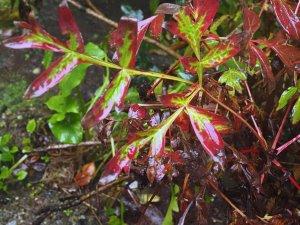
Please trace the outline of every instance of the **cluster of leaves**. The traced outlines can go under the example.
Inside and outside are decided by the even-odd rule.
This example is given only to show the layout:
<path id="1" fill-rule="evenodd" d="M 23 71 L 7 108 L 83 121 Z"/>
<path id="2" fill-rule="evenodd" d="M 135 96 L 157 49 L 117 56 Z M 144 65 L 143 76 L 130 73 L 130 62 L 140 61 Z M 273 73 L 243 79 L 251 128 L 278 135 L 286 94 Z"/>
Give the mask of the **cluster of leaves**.
<path id="1" fill-rule="evenodd" d="M 8 191 L 7 190 L 7 185 L 8 181 L 12 178 L 11 175 L 13 174 L 15 178 L 16 179 L 20 181 L 24 179 L 27 175 L 27 171 L 20 169 L 14 170 L 16 169 L 15 162 L 15 155 L 19 150 L 17 146 L 9 147 L 9 143 L 11 140 L 11 136 L 10 134 L 6 134 L 2 136 L 0 136 L 0 190 Z"/>
<path id="2" fill-rule="evenodd" d="M 120 147 L 106 165 L 99 182 L 105 184 L 116 179 L 122 171 L 128 172 L 134 159 L 140 154 L 146 156 L 146 173 L 150 183 L 159 182 L 166 176 L 173 174 L 176 164 L 185 164 L 182 154 L 172 146 L 172 138 L 168 139 L 167 134 L 180 132 L 184 135 L 188 134 L 201 143 L 202 148 L 213 161 L 223 169 L 226 157 L 224 143 L 221 134 L 230 134 L 236 129 L 241 129 L 242 124 L 249 128 L 257 138 L 263 151 L 267 154 L 269 147 L 256 123 L 254 129 L 242 115 L 235 111 L 241 109 L 237 106 L 238 93 L 243 93 L 242 85 L 247 87 L 247 73 L 254 72 L 259 64 L 264 82 L 269 94 L 275 91 L 277 83 L 267 53 L 274 51 L 288 70 L 297 74 L 300 70 L 299 49 L 292 45 L 292 40 L 296 41 L 300 39 L 300 20 L 284 0 L 271 0 L 276 18 L 282 28 L 270 40 L 252 38 L 260 28 L 260 17 L 242 1 L 243 17 L 243 30 L 225 37 L 218 36 L 215 27 L 211 33 L 209 29 L 213 22 L 219 7 L 219 0 L 194 0 L 190 3 L 186 3 L 182 6 L 169 3 L 158 5 L 155 16 L 139 21 L 134 18 L 122 17 L 116 30 L 111 34 L 110 42 L 115 51 L 113 58 L 114 63 L 108 61 L 104 52 L 92 43 L 85 45 L 78 27 L 66 2 L 62 1 L 58 10 L 59 23 L 62 33 L 68 37 L 67 42 L 62 42 L 45 31 L 31 15 L 28 22 L 19 22 L 15 24 L 32 32 L 26 35 L 9 39 L 3 43 L 8 47 L 17 49 L 26 48 L 37 48 L 64 54 L 51 64 L 47 64 L 46 69 L 28 88 L 24 96 L 26 99 L 40 96 L 59 84 L 60 93 L 48 100 L 47 106 L 57 112 L 49 120 L 50 127 L 54 134 L 60 141 L 76 143 L 82 140 L 83 129 L 87 130 L 99 124 L 109 124 L 124 112 L 128 112 L 124 120 L 127 124 L 126 143 Z M 165 74 L 134 69 L 139 48 L 147 31 L 155 38 L 160 39 L 162 28 L 164 28 L 187 43 L 186 53 L 174 66 L 182 65 L 185 73 L 197 77 L 195 83 L 189 79 Z M 156 112 L 139 105 L 123 106 L 133 76 L 144 76 L 184 83 L 184 88 L 173 93 L 167 87 L 167 92 L 156 98 L 160 103 L 160 111 Z M 72 90 L 80 84 L 89 65 L 104 66 L 118 71 L 101 96 L 88 107 L 80 107 L 80 103 L 72 96 Z M 287 89 L 281 96 L 277 110 L 281 109 L 298 97 L 300 88 L 296 85 Z M 88 164 L 75 179 L 82 187 L 88 183 L 95 171 L 94 164 Z M 297 99 L 292 112 L 292 122 L 297 123 L 300 119 L 300 98 Z M 209 104 L 212 100 L 224 107 L 226 111 L 218 110 L 218 106 L 212 108 L 221 115 L 212 112 Z M 247 160 L 233 151 L 234 157 L 241 157 L 241 162 L 248 167 L 253 167 Z M 213 80 L 213 73 L 218 75 L 218 82 Z M 276 159 L 273 163 L 284 171 Z M 294 185 L 299 188 L 293 177 L 289 176 Z M 263 183 L 264 172 L 258 176 Z M 257 115 L 250 109 L 251 118 Z M 72 133 L 64 130 L 67 124 Z M 233 116 L 225 116 L 229 111 Z M 230 119 L 234 124 L 234 129 L 230 124 Z M 170 21 L 166 15 L 173 16 Z M 89 108 L 83 117 L 85 108 Z M 247 91 L 251 98 L 251 90 Z M 145 104 L 151 108 L 152 104 Z M 221 92 L 226 97 L 221 97 Z"/>

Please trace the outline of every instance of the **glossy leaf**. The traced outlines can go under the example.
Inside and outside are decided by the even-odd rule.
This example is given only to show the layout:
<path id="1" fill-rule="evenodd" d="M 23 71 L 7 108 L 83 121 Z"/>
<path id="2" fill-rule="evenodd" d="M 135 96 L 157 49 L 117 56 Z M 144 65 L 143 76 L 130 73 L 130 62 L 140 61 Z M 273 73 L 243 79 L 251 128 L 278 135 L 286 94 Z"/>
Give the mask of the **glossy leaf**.
<path id="1" fill-rule="evenodd" d="M 274 9 L 274 12 L 279 23 L 292 39 L 300 39 L 300 21 L 298 17 L 294 13 L 289 6 L 284 0 L 271 0 L 272 5 Z"/>
<path id="2" fill-rule="evenodd" d="M 62 1 L 58 9 L 58 19 L 62 34 L 69 36 L 68 47 L 72 50 L 80 52 L 84 52 L 84 42 L 81 34 L 77 24 L 72 14 L 72 13 L 67 4 L 67 1 Z"/>
<path id="3" fill-rule="evenodd" d="M 292 123 L 295 124 L 299 122 L 300 120 L 300 98 L 298 98 L 294 106 L 293 105 L 292 114 Z"/>
<path id="4" fill-rule="evenodd" d="M 187 12 L 188 11 L 181 9 L 174 17 L 177 22 L 173 21 L 169 21 L 168 26 L 168 30 L 175 35 L 179 36 L 179 37 L 188 42 L 190 46 L 193 50 L 197 58 L 200 59 L 200 40 L 203 34 L 201 31 L 204 25 L 203 24 L 204 17 L 199 21 L 195 22 Z"/>
<path id="5" fill-rule="evenodd" d="M 138 138 L 130 142 L 117 151 L 115 155 L 106 165 L 99 181 L 99 183 L 103 185 L 112 181 L 116 179 L 123 169 L 127 170 L 128 173 L 129 169 L 129 166 L 130 162 L 134 159 L 138 152 L 146 143 L 150 141 L 151 137 L 145 138 L 147 139 Z"/>
<path id="6" fill-rule="evenodd" d="M 79 114 L 69 113 L 67 114 L 66 114 L 63 120 L 58 122 L 53 123 L 51 122 L 48 123 L 51 130 L 54 135 L 60 142 L 70 144 L 76 144 L 80 142 L 82 140 L 83 136 L 83 132 L 80 121 L 81 118 Z"/>
<path id="7" fill-rule="evenodd" d="M 201 63 L 204 68 L 213 68 L 222 64 L 233 57 L 241 51 L 239 50 L 241 50 L 239 46 L 234 44 L 233 42 L 230 42 L 226 44 L 221 43 L 212 48 L 206 55 L 202 58 Z"/>
<path id="8" fill-rule="evenodd" d="M 76 184 L 81 187 L 84 186 L 88 185 L 96 171 L 95 163 L 94 162 L 90 162 L 90 163 L 85 164 L 82 168 L 80 172 L 75 175 L 74 179 Z"/>
<path id="9" fill-rule="evenodd" d="M 199 0 L 194 2 L 194 7 L 190 6 L 190 7 L 183 8 L 178 11 L 178 13 L 173 16 L 176 21 L 170 21 L 167 27 L 169 31 L 178 36 L 189 43 L 195 54 L 198 60 L 200 59 L 200 40 L 204 33 L 208 28 L 211 24 L 216 13 L 218 8 L 218 0 Z"/>
<path id="10" fill-rule="evenodd" d="M 251 36 L 257 31 L 260 26 L 260 19 L 258 15 L 252 10 L 247 8 L 245 4 L 243 4 L 243 11 L 244 21 L 243 28 L 244 26 L 244 31 L 248 32 L 252 35 Z"/>
<path id="11" fill-rule="evenodd" d="M 267 83 L 269 90 L 270 91 L 274 90 L 275 86 L 275 79 L 273 75 L 272 69 L 267 57 L 266 56 L 262 50 L 254 44 L 250 42 L 249 45 L 250 46 L 250 50 L 257 58 L 260 62 L 261 67 L 261 71 L 264 78 Z"/>
<path id="12" fill-rule="evenodd" d="M 186 97 L 182 94 L 169 94 L 161 96 L 160 100 L 164 106 L 169 107 L 178 108 L 184 106 L 186 103 Z"/>
<path id="13" fill-rule="evenodd" d="M 50 109 L 55 111 L 59 113 L 79 113 L 79 108 L 78 104 L 76 100 L 72 95 L 70 96 L 65 97 L 60 95 L 55 95 L 57 96 L 52 96 L 46 103 L 47 107 Z"/>
<path id="14" fill-rule="evenodd" d="M 120 64 L 123 67 L 133 67 L 135 63 L 137 48 L 137 36 L 138 24 L 137 20 L 133 18 L 123 17 L 122 17 L 118 24 L 118 26 L 116 30 L 112 33 L 110 39 L 112 47 L 115 47 L 117 50 L 116 54 Z"/>
<path id="15" fill-rule="evenodd" d="M 279 110 L 286 106 L 289 101 L 294 95 L 297 91 L 297 88 L 295 87 L 289 87 L 288 89 L 283 92 L 279 100 L 278 106 L 277 106 L 276 110 Z"/>
<path id="16" fill-rule="evenodd" d="M 147 114 L 145 113 L 147 113 L 145 108 L 138 105 L 139 104 L 133 104 L 135 105 L 131 105 L 129 109 L 128 116 L 129 118 L 138 119 L 146 119 Z"/>
<path id="17" fill-rule="evenodd" d="M 123 104 L 125 96 L 127 92 L 130 82 L 130 78 L 126 71 L 125 70 L 121 70 L 114 79 L 109 85 L 107 89 L 101 98 L 95 103 L 91 109 L 87 112 L 82 121 L 82 123 L 85 128 L 89 128 L 95 125 L 107 117 L 113 106 L 119 107 Z"/>
<path id="18" fill-rule="evenodd" d="M 65 52 L 66 46 L 65 44 L 61 42 L 57 39 L 46 32 L 37 22 L 33 17 L 29 17 L 29 22 L 15 22 L 15 26 L 16 25 L 22 28 L 28 29 L 32 32 L 30 34 L 12 38 L 4 40 L 3 42 L 5 46 L 10 48 L 17 49 L 32 48 L 36 48 L 53 51 L 56 52 Z"/>
<path id="19" fill-rule="evenodd" d="M 234 91 L 239 91 L 237 92 L 242 93 L 242 88 L 240 84 L 241 79 L 242 80 L 246 80 L 247 77 L 246 76 L 243 72 L 233 69 L 229 69 L 229 70 L 223 73 L 220 77 L 218 81 L 220 82 L 218 83 L 224 83 L 228 86 L 233 88 L 233 93 L 234 95 Z"/>
<path id="20" fill-rule="evenodd" d="M 219 161 L 217 157 L 216 157 L 219 153 L 219 152 L 223 150 L 224 146 L 223 140 L 222 139 L 217 129 L 221 131 L 226 131 L 229 127 L 224 128 L 224 124 L 220 124 L 219 123 L 220 127 L 216 127 L 218 126 L 217 122 L 215 122 L 219 120 L 221 116 L 216 115 L 198 107 L 193 106 L 189 106 L 186 108 L 190 119 L 192 126 L 197 137 L 201 143 L 206 152 L 216 161 Z M 213 119 L 215 123 L 213 125 Z M 221 120 L 224 121 L 224 119 Z"/>
<path id="21" fill-rule="evenodd" d="M 27 99 L 40 96 L 55 86 L 69 73 L 79 64 L 83 61 L 71 53 L 68 53 L 56 60 L 53 64 L 34 80 L 31 84 L 27 89 L 24 95 L 24 98 Z"/>
<path id="22" fill-rule="evenodd" d="M 299 73 L 300 71 L 300 49 L 295 47 L 296 46 L 282 45 L 273 45 L 272 48 L 278 55 L 282 61 L 289 69 L 298 71 Z"/>

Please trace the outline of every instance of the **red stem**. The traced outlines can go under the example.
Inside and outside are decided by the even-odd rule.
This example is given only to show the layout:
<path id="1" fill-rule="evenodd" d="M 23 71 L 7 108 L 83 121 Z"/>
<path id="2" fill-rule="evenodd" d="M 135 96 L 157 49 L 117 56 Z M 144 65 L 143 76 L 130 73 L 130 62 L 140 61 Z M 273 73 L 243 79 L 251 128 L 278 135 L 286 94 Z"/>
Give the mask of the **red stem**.
<path id="1" fill-rule="evenodd" d="M 280 136 L 285 122 L 291 109 L 292 105 L 294 101 L 294 97 L 293 96 L 290 102 L 286 112 L 282 121 L 279 129 L 277 133 L 273 143 L 272 146 L 272 151 L 274 151 L 276 147 L 278 140 Z"/>
<path id="2" fill-rule="evenodd" d="M 300 2 L 299 0 L 297 6 L 295 10 L 295 14 L 296 16 L 298 12 L 300 7 Z"/>
<path id="3" fill-rule="evenodd" d="M 264 9 L 265 5 L 266 4 L 268 0 L 264 0 L 263 4 L 262 4 L 259 14 L 259 18 L 261 16 Z"/>
<path id="4" fill-rule="evenodd" d="M 299 139 L 300 139 L 300 134 L 298 135 L 289 141 L 284 144 L 275 150 L 277 150 L 277 155 L 278 155 L 283 151 L 290 145 Z"/>

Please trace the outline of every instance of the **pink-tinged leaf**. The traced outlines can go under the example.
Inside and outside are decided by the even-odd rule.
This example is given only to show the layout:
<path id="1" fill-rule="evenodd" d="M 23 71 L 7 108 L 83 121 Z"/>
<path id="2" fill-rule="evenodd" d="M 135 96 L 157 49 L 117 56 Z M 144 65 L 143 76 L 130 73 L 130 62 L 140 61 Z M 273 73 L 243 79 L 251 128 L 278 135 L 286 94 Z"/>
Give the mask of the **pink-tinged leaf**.
<path id="1" fill-rule="evenodd" d="M 137 48 L 136 53 L 137 55 L 137 51 L 138 51 L 143 39 L 148 28 L 151 23 L 155 22 L 155 20 L 157 17 L 158 16 L 153 16 L 149 18 L 142 21 L 139 21 L 137 25 L 138 26 L 137 33 Z"/>
<path id="2" fill-rule="evenodd" d="M 244 31 L 248 32 L 252 35 L 251 36 L 257 31 L 260 26 L 260 19 L 258 15 L 252 10 L 247 8 L 245 4 L 243 4 L 243 10 L 244 22 L 243 27 L 244 25 Z"/>
<path id="3" fill-rule="evenodd" d="M 147 113 L 145 108 L 138 105 L 139 104 L 133 104 L 135 105 L 131 105 L 129 109 L 128 116 L 129 118 L 138 119 L 146 119 L 147 115 L 146 113 Z"/>
<path id="4" fill-rule="evenodd" d="M 178 108 L 184 106 L 186 102 L 186 97 L 182 94 L 169 94 L 161 96 L 160 100 L 164 106 L 169 107 Z"/>
<path id="5" fill-rule="evenodd" d="M 159 40 L 160 36 L 162 32 L 162 24 L 164 20 L 164 14 L 158 14 L 155 19 L 151 22 L 149 29 L 151 36 L 152 36 L 156 39 Z"/>
<path id="6" fill-rule="evenodd" d="M 81 34 L 77 24 L 72 14 L 72 13 L 67 4 L 67 1 L 62 1 L 58 9 L 58 19 L 62 34 L 67 35 L 71 38 L 68 42 L 68 47 L 73 50 L 80 52 L 84 52 L 84 42 Z"/>
<path id="7" fill-rule="evenodd" d="M 10 38 L 3 41 L 4 45 L 7 47 L 15 49 L 33 48 L 37 48 L 57 52 L 65 52 L 66 46 L 65 44 L 61 42 L 57 39 L 46 32 L 37 22 L 33 17 L 28 18 L 30 19 L 29 23 L 21 21 L 22 22 L 15 22 L 15 25 L 19 26 L 23 28 L 31 30 L 30 34 L 17 37 Z"/>
<path id="8" fill-rule="evenodd" d="M 272 48 L 278 55 L 282 61 L 289 69 L 298 71 L 299 73 L 300 71 L 300 49 L 295 47 L 296 46 L 282 45 L 275 45 L 270 47 L 272 47 Z"/>
<path id="9" fill-rule="evenodd" d="M 130 83 L 130 77 L 125 70 L 121 70 L 109 85 L 107 89 L 101 98 L 95 103 L 91 109 L 87 112 L 82 121 L 82 123 L 85 128 L 89 128 L 95 125 L 108 116 L 114 105 L 118 107 L 122 105 Z"/>
<path id="10" fill-rule="evenodd" d="M 280 31 L 276 33 L 272 39 L 268 40 L 256 39 L 258 40 L 251 40 L 252 42 L 265 45 L 269 47 L 271 47 L 275 45 L 281 45 L 286 43 L 287 42 L 287 38 L 285 33 L 283 32 L 285 31 L 280 30 Z"/>
<path id="11" fill-rule="evenodd" d="M 175 123 L 180 129 L 181 127 L 181 130 L 185 132 L 189 132 L 190 130 L 189 119 L 188 115 L 184 112 L 183 112 L 176 118 Z"/>
<path id="12" fill-rule="evenodd" d="M 180 61 L 184 67 L 187 71 L 193 74 L 197 73 L 197 69 L 200 65 L 199 60 L 198 62 L 197 58 L 191 57 L 184 57 L 180 59 Z"/>
<path id="13" fill-rule="evenodd" d="M 148 142 L 149 142 L 151 138 L 147 138 L 145 139 L 137 139 L 130 142 L 117 151 L 115 156 L 107 163 L 104 169 L 104 171 L 100 178 L 99 183 L 103 185 L 112 181 L 116 179 L 123 169 L 127 172 L 129 172 L 129 166 L 131 162 L 135 157 L 140 149 Z"/>
<path id="14" fill-rule="evenodd" d="M 155 14 L 167 14 L 172 15 L 178 12 L 178 11 L 181 7 L 180 5 L 169 3 L 163 3 L 159 5 L 155 12 Z"/>
<path id="15" fill-rule="evenodd" d="M 269 91 L 273 91 L 275 87 L 275 78 L 274 78 L 271 66 L 266 56 L 262 50 L 258 47 L 250 42 L 249 44 L 250 50 L 258 59 L 260 62 L 262 74 L 264 78 L 267 83 L 269 90 Z"/>
<path id="16" fill-rule="evenodd" d="M 206 152 L 216 161 L 218 161 L 216 156 L 220 153 L 219 152 L 223 150 L 224 146 L 223 140 L 218 132 L 211 122 L 209 116 L 207 116 L 206 111 L 204 115 L 203 113 L 203 109 L 198 108 L 193 106 L 189 106 L 188 108 L 187 106 L 187 112 L 189 116 L 192 126 L 197 137 L 201 143 Z"/>
<path id="17" fill-rule="evenodd" d="M 294 13 L 289 6 L 284 0 L 271 0 L 271 1 L 277 20 L 289 36 L 293 39 L 300 39 L 300 21 L 298 17 Z"/>
<path id="18" fill-rule="evenodd" d="M 133 67 L 135 63 L 136 55 L 138 48 L 138 24 L 137 20 L 133 18 L 123 17 L 122 17 L 118 24 L 118 26 L 116 30 L 111 34 L 110 40 L 112 47 L 115 47 L 117 51 L 117 58 L 119 62 L 122 67 Z"/>
<path id="19" fill-rule="evenodd" d="M 74 55 L 70 53 L 68 53 L 56 60 L 53 64 L 34 80 L 31 84 L 27 89 L 24 95 L 24 98 L 27 99 L 40 96 L 55 86 L 68 74 L 78 65 L 83 61 L 79 59 Z"/>
<path id="20" fill-rule="evenodd" d="M 240 45 L 235 45 L 235 43 L 231 41 L 232 42 L 230 42 L 226 44 L 221 43 L 217 45 L 208 52 L 203 58 L 201 62 L 202 66 L 205 68 L 213 68 L 220 65 L 224 63 L 239 53 L 241 49 L 239 46 Z"/>
<path id="21" fill-rule="evenodd" d="M 86 164 L 82 167 L 81 172 L 77 173 L 74 178 L 76 184 L 81 187 L 84 186 L 88 185 L 96 171 L 95 163 L 93 162 L 91 162 Z"/>

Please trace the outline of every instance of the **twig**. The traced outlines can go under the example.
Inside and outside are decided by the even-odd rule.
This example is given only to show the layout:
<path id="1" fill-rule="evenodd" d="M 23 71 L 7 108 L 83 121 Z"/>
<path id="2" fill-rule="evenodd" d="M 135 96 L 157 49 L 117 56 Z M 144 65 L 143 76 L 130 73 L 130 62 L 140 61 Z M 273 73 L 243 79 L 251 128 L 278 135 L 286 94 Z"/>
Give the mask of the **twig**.
<path id="1" fill-rule="evenodd" d="M 115 185 L 116 184 L 126 180 L 127 178 L 128 180 L 128 176 L 126 176 L 119 178 L 119 179 L 100 187 L 95 190 L 88 193 L 77 198 L 70 202 L 63 204 L 48 206 L 38 211 L 37 214 L 41 214 L 38 218 L 33 221 L 32 225 L 39 225 L 49 216 L 53 213 L 56 212 L 62 211 L 79 205 L 88 199 L 97 194 Z"/>
<path id="2" fill-rule="evenodd" d="M 89 6 L 91 8 L 98 14 L 104 16 L 104 14 L 93 4 L 91 0 L 86 0 L 86 2 Z"/>
<path id="3" fill-rule="evenodd" d="M 236 210 L 236 212 L 240 214 L 240 216 L 241 216 L 246 219 L 247 219 L 247 216 L 236 206 L 234 204 L 219 188 L 210 180 L 208 178 L 208 181 L 211 187 L 226 201 L 230 206 Z"/>
<path id="4" fill-rule="evenodd" d="M 103 143 L 104 142 L 96 141 L 86 141 L 88 142 L 83 142 L 76 144 L 64 144 L 52 145 L 44 148 L 42 147 L 34 149 L 30 152 L 47 152 L 52 150 L 56 150 L 72 148 L 78 147 L 89 146 L 102 145 Z"/>
<path id="5" fill-rule="evenodd" d="M 89 15 L 90 15 L 106 23 L 111 26 L 115 27 L 115 29 L 118 25 L 115 21 L 111 20 L 103 15 L 101 15 L 90 9 L 83 6 L 77 2 L 73 0 L 69 0 L 67 1 L 80 10 L 82 10 Z M 178 53 L 166 46 L 153 39 L 148 37 L 144 37 L 144 40 L 149 43 L 152 44 L 161 49 L 167 53 L 175 58 L 179 59 L 182 57 Z"/>

